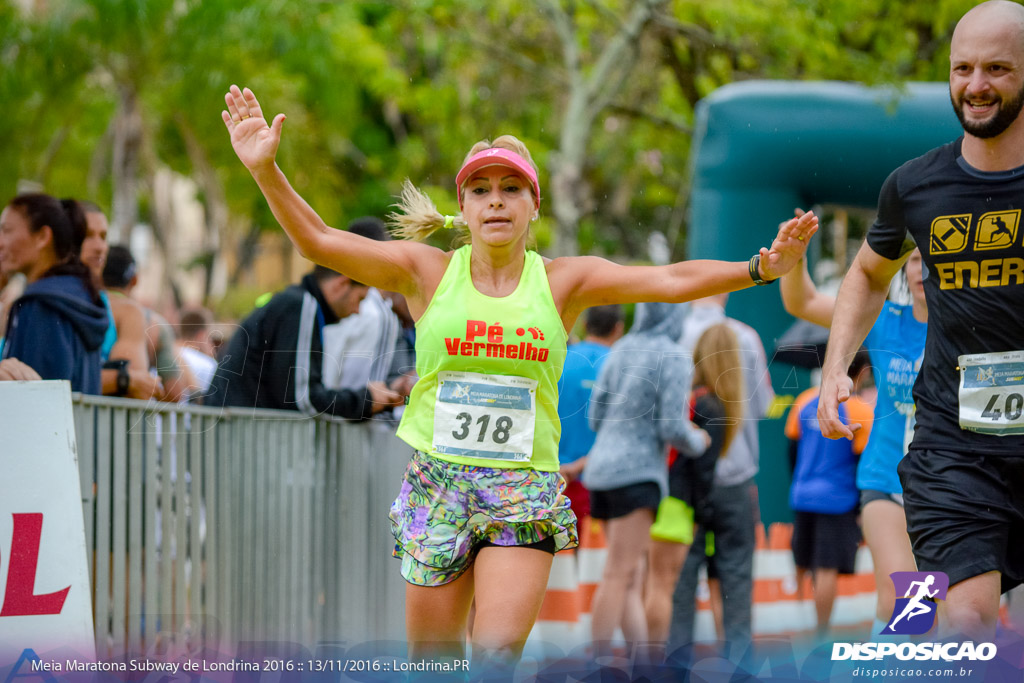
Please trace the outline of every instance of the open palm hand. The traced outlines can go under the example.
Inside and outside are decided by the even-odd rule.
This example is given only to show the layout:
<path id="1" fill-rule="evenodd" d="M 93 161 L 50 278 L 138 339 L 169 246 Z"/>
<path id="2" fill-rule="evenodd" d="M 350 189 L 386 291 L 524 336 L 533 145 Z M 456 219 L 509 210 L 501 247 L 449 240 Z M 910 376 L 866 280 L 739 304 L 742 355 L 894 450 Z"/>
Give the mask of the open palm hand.
<path id="1" fill-rule="evenodd" d="M 810 238 L 818 231 L 818 219 L 813 212 L 798 212 L 798 216 L 780 225 L 779 231 L 770 248 L 762 248 L 760 266 L 762 277 L 768 280 L 772 280 L 782 276 L 798 264 L 805 254 Z"/>
<path id="2" fill-rule="evenodd" d="M 268 125 L 256 97 L 248 88 L 240 89 L 235 85 L 231 85 L 229 91 L 225 96 L 227 110 L 222 112 L 222 118 L 230 134 L 233 149 L 242 162 L 251 172 L 274 163 L 281 136 L 282 128 L 285 118 L 284 114 L 278 114 L 273 120 L 272 124 Z"/>

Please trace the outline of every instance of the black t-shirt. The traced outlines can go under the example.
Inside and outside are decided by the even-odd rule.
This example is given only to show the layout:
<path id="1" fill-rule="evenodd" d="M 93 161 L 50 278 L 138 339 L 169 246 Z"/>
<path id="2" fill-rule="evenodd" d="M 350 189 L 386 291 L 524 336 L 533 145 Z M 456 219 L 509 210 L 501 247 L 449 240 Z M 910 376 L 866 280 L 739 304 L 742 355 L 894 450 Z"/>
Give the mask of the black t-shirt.
<path id="1" fill-rule="evenodd" d="M 917 427 L 911 448 L 951 450 L 1002 455 L 1024 455 L 1024 436 L 994 436 L 961 429 L 959 425 L 959 384 L 958 355 L 1024 350 L 1024 232 L 1021 228 L 1021 212 L 1024 207 L 1024 167 L 1002 172 L 981 172 L 969 166 L 961 156 L 961 138 L 904 164 L 888 177 L 880 193 L 878 216 L 867 236 L 867 243 L 879 255 L 894 260 L 913 248 L 906 240 L 908 231 L 920 249 L 928 272 L 924 284 L 929 311 L 928 330 L 923 364 L 913 391 L 917 408 Z"/>

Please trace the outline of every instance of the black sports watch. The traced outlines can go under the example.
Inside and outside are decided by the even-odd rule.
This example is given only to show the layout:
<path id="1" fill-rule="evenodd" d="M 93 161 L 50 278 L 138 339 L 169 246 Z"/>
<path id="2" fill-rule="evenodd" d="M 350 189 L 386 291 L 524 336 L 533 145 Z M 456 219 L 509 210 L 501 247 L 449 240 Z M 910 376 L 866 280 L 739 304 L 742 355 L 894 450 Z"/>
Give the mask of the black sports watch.
<path id="1" fill-rule="evenodd" d="M 125 359 L 119 359 L 117 360 L 110 360 L 104 363 L 103 369 L 113 369 L 117 370 L 116 390 L 115 396 L 127 396 L 130 386 L 130 375 L 128 369 L 129 361 Z"/>
<path id="2" fill-rule="evenodd" d="M 767 280 L 761 277 L 759 268 L 761 258 L 759 253 L 753 256 L 748 263 L 748 272 L 754 284 L 760 286 L 770 284 L 776 281 L 778 278 Z"/>

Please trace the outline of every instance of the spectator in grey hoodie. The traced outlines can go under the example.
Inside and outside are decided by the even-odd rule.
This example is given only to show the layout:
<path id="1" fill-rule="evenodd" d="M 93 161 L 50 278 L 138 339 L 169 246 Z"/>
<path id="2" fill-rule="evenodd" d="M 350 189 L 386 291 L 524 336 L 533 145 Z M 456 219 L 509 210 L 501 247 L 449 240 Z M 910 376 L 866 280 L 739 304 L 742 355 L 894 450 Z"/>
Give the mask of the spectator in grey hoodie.
<path id="1" fill-rule="evenodd" d="M 614 345 L 592 391 L 590 410 L 591 427 L 598 433 L 583 474 L 583 483 L 591 492 L 591 515 L 606 522 L 607 552 L 603 575 L 592 605 L 592 638 L 598 655 L 604 653 L 620 621 L 628 645 L 646 641 L 646 624 L 639 590 L 642 574 L 642 562 L 649 544 L 649 532 L 660 501 L 668 492 L 667 446 L 672 445 L 688 456 L 699 456 L 709 444 L 708 436 L 688 420 L 687 399 L 691 385 L 690 362 L 678 342 L 688 308 L 685 304 L 639 303 L 632 330 Z"/>

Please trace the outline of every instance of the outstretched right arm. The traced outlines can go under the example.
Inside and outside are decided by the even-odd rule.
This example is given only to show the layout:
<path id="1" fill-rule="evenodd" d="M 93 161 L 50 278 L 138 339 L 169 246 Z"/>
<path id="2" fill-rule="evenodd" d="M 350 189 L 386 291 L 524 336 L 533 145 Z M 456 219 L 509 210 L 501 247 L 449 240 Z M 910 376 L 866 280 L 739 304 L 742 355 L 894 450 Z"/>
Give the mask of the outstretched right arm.
<path id="1" fill-rule="evenodd" d="M 424 244 L 402 241 L 380 242 L 329 227 L 292 187 L 275 161 L 285 117 L 279 113 L 268 126 L 255 95 L 247 88 L 241 90 L 234 84 L 225 96 L 227 110 L 222 112 L 222 118 L 230 134 L 234 151 L 256 181 L 272 212 L 300 253 L 314 262 L 333 269 L 357 281 L 385 290 L 400 292 L 410 299 L 432 294 L 437 265 L 443 273 L 447 258 L 444 252 Z"/>
<path id="2" fill-rule="evenodd" d="M 876 253 L 866 242 L 861 248 L 842 283 L 836 302 L 826 354 L 822 367 L 822 377 L 818 413 L 818 419 L 822 434 L 829 439 L 845 438 L 852 439 L 859 425 L 845 425 L 839 415 L 839 404 L 848 400 L 852 391 L 852 381 L 847 374 L 851 361 L 877 319 L 886 299 L 890 281 L 906 259 L 890 260 Z"/>

